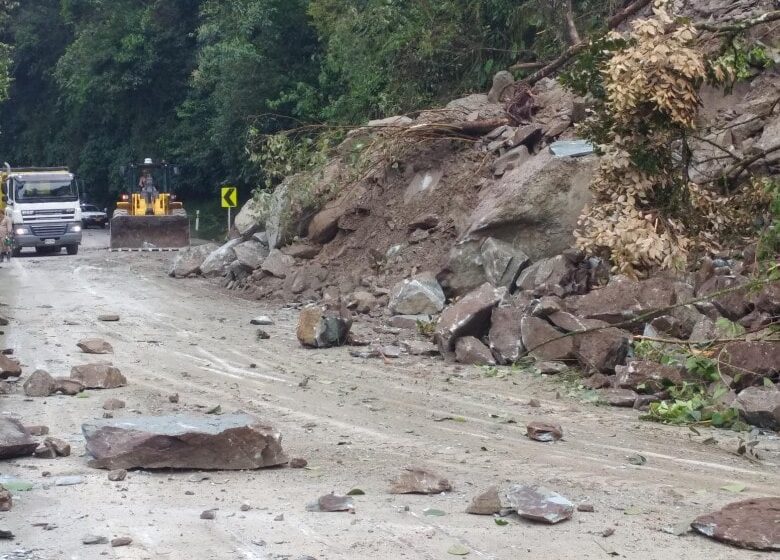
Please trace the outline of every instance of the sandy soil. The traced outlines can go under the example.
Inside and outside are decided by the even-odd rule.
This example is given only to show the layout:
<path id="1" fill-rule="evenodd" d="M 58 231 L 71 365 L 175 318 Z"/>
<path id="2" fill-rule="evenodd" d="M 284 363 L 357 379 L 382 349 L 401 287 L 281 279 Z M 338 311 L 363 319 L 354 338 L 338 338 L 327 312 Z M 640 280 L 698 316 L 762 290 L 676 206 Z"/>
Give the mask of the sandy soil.
<path id="1" fill-rule="evenodd" d="M 104 336 L 115 348 L 114 362 L 129 377 L 129 387 L 105 392 L 91 391 L 83 398 L 26 399 L 20 391 L 0 399 L 0 411 L 29 425 L 44 424 L 74 446 L 71 457 L 52 460 L 32 458 L 0 462 L 0 474 L 33 482 L 33 490 L 16 494 L 13 511 L 0 514 L 0 526 L 16 533 L 15 541 L 0 541 L 0 558 L 221 560 L 226 559 L 447 559 L 449 547 L 459 543 L 470 549 L 469 559 L 601 559 L 613 551 L 628 559 L 723 559 L 762 558 L 768 555 L 734 549 L 695 535 L 675 536 L 661 531 L 740 498 L 776 495 L 780 492 L 780 440 L 761 435 L 759 464 L 736 455 L 736 433 L 668 427 L 640 421 L 636 411 L 598 407 L 582 402 L 560 381 L 518 372 L 497 379 L 476 368 L 456 368 L 436 359 L 403 358 L 392 363 L 350 357 L 347 349 L 313 351 L 301 349 L 294 336 L 296 312 L 239 299 L 202 280 L 176 281 L 165 276 L 170 255 L 108 253 L 105 232 L 90 231 L 85 249 L 77 256 L 22 257 L 0 267 L 0 311 L 12 318 L 2 345 L 15 349 L 27 373 L 42 367 L 56 375 L 67 375 L 72 365 L 88 361 L 74 345 L 84 336 Z M 135 472 L 119 483 L 107 481 L 106 472 L 88 468 L 80 423 L 103 416 L 102 403 L 111 396 L 128 402 L 115 416 L 200 412 L 219 404 L 224 411 L 244 410 L 272 422 L 283 434 L 288 455 L 308 459 L 309 470 L 286 468 L 244 472 Z M 464 514 L 470 499 L 488 486 L 506 480 L 542 483 L 579 503 L 593 503 L 595 513 L 576 513 L 572 520 L 555 526 L 541 526 L 514 519 L 502 528 L 490 518 Z M 388 481 L 409 463 L 426 464 L 451 480 L 455 491 L 437 496 L 394 496 L 387 493 Z M 367 494 L 356 497 L 357 513 L 309 513 L 305 505 L 326 492 L 345 493 L 355 487 Z M 549 419 L 563 424 L 565 440 L 556 444 L 540 444 L 523 437 L 526 420 Z M 131 547 L 83 546 L 86 534 L 132 537 Z M 274 317 L 270 340 L 257 341 L 249 320 L 260 313 Z M 82 475 L 84 484 L 59 488 L 52 481 L 63 475 Z M 98 313 L 119 313 L 120 323 L 99 323 Z M 720 488 L 736 481 L 748 488 L 737 496 Z M 631 464 L 627 457 L 638 453 L 648 458 L 644 467 Z M 218 507 L 216 520 L 200 520 L 201 511 Z M 443 518 L 424 515 L 426 507 L 445 511 Z M 168 402 L 172 392 L 180 395 L 179 405 Z M 610 538 L 600 536 L 607 527 L 616 531 Z M 528 405 L 532 397 L 542 404 L 537 409 Z M 253 509 L 239 511 L 245 501 Z"/>

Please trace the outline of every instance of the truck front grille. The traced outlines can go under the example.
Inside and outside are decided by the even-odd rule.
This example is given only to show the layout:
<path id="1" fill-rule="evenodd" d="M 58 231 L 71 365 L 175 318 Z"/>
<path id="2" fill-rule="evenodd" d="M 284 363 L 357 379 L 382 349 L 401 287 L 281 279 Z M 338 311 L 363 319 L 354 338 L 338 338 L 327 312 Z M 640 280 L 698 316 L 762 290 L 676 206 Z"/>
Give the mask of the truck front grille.
<path id="1" fill-rule="evenodd" d="M 67 224 L 52 224 L 48 225 L 30 226 L 34 235 L 43 238 L 59 237 L 64 235 L 67 230 Z"/>

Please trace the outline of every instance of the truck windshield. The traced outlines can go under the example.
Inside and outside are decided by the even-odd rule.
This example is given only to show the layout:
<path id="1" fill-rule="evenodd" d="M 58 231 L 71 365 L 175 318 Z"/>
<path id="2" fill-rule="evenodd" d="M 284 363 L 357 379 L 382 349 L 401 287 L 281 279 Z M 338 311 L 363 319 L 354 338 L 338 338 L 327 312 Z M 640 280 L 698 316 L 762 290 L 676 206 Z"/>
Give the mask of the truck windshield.
<path id="1" fill-rule="evenodd" d="M 25 182 L 17 181 L 16 185 L 15 200 L 20 203 L 48 202 L 53 201 L 74 201 L 78 200 L 78 193 L 75 181 L 29 181 Z"/>

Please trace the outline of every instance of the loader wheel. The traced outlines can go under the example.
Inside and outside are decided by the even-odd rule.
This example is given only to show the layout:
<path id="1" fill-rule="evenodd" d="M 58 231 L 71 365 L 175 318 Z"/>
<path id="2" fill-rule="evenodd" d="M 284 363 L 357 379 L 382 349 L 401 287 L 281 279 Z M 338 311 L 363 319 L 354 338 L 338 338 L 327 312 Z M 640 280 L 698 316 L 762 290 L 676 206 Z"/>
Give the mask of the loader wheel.
<path id="1" fill-rule="evenodd" d="M 187 213 L 185 209 L 182 208 L 172 209 L 172 215 L 175 216 L 187 216 Z"/>
<path id="2" fill-rule="evenodd" d="M 112 215 L 112 218 L 123 216 L 127 216 L 128 215 L 128 211 L 124 209 L 115 209 Z"/>
<path id="3" fill-rule="evenodd" d="M 68 255 L 78 255 L 79 245 L 68 245 L 67 244 L 66 249 Z"/>

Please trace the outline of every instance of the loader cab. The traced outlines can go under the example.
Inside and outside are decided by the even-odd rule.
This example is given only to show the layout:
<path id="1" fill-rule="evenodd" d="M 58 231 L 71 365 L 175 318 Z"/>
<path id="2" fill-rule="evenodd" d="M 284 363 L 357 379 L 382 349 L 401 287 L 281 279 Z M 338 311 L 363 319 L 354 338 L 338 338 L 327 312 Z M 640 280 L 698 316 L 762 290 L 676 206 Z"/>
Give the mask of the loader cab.
<path id="1" fill-rule="evenodd" d="M 164 161 L 155 163 L 151 159 L 147 158 L 143 163 L 137 164 L 131 164 L 120 167 L 120 173 L 124 176 L 125 182 L 125 186 L 127 194 L 138 193 L 141 189 L 140 184 L 141 178 L 148 174 L 153 179 L 155 187 L 159 193 L 173 194 L 175 188 L 175 184 L 180 174 L 180 170 L 179 166 Z"/>

